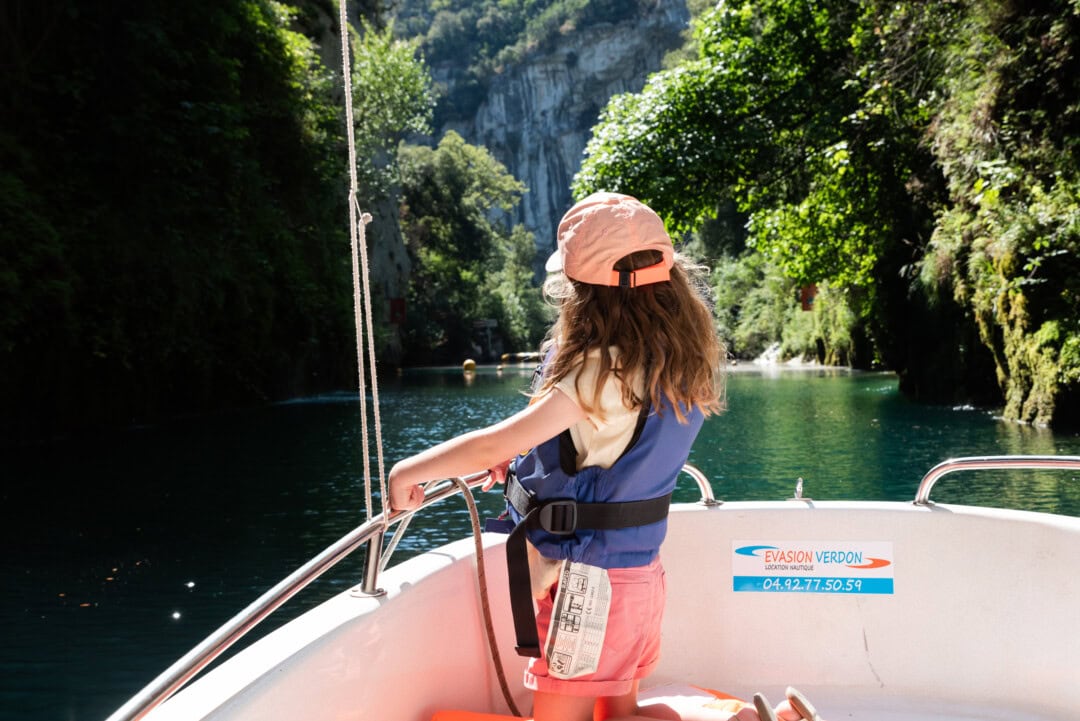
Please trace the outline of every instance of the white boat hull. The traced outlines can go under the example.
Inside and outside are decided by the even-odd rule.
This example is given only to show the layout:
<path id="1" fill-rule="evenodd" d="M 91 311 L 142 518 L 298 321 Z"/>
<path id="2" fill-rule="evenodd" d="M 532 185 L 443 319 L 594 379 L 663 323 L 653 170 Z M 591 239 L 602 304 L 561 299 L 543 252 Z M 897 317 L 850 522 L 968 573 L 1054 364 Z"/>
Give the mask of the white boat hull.
<path id="1" fill-rule="evenodd" d="M 1080 518 L 957 506 L 886 503 L 789 501 L 728 503 L 711 508 L 694 504 L 674 505 L 662 554 L 669 587 L 661 666 L 645 685 L 695 684 L 746 697 L 759 690 L 778 700 L 787 684 L 801 688 L 828 720 L 885 721 L 896 719 L 1077 719 L 1075 695 L 1080 680 Z M 466 538 L 390 568 L 378 581 L 386 595 L 373 598 L 347 591 L 279 629 L 203 676 L 150 714 L 149 719 L 252 719 L 426 721 L 437 709 L 456 708 L 507 714 L 487 646 L 478 595 L 472 540 Z M 779 546 L 828 542 L 889 543 L 894 553 L 891 566 L 893 593 L 751 592 L 733 590 L 733 549 L 746 540 L 769 539 Z M 528 693 L 520 688 L 524 661 L 515 655 L 507 596 L 503 535 L 484 534 L 485 557 L 499 649 L 520 708 L 528 709 Z"/>

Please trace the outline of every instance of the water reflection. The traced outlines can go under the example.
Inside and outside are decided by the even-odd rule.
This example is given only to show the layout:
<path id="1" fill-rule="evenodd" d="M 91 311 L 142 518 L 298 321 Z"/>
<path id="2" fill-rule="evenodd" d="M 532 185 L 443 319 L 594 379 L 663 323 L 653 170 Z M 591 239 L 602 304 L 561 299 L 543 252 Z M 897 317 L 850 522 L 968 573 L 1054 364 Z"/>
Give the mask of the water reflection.
<path id="1" fill-rule="evenodd" d="M 898 396 L 893 375 L 872 373 L 774 370 L 766 374 L 736 373 L 729 378 L 729 412 L 708 421 L 690 459 L 713 479 L 719 496 L 733 500 L 791 497 L 797 478 L 805 479 L 805 494 L 820 499 L 911 500 L 924 473 L 945 458 L 968 455 L 1025 454 L 1077 454 L 1080 450 L 1080 437 L 1004 422 L 981 410 L 919 405 Z M 980 504 L 1080 515 L 1076 497 L 1080 479 L 1063 472 L 1010 471 L 997 474 L 965 474 L 945 479 L 934 492 L 935 501 Z"/>

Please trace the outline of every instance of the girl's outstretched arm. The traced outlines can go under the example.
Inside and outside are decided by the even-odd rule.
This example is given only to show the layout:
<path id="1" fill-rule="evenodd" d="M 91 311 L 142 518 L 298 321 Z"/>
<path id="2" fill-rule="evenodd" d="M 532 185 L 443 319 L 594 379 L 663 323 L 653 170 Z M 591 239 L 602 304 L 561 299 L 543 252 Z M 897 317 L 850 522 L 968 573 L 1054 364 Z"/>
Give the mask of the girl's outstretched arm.
<path id="1" fill-rule="evenodd" d="M 444 442 L 399 462 L 391 470 L 389 476 L 391 509 L 396 510 L 410 510 L 418 507 L 424 498 L 420 485 L 428 481 L 465 475 L 492 467 L 557 435 L 575 423 L 586 418 L 584 411 L 560 390 L 554 388 L 546 394 L 513 416 L 485 428 L 470 432 Z"/>

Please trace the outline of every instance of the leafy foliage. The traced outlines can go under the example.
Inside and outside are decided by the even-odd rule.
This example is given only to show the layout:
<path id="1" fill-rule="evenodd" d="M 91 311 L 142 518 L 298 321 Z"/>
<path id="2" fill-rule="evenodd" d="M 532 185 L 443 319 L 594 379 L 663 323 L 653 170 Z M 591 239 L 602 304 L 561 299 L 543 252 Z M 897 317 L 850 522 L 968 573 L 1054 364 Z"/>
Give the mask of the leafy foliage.
<path id="1" fill-rule="evenodd" d="M 726 258 L 718 260 L 713 271 L 713 280 L 718 321 L 717 329 L 728 351 L 738 357 L 750 358 L 760 356 L 781 336 L 795 290 L 794 282 L 784 277 L 777 267 L 771 264 L 760 254 L 745 254 L 738 258 Z"/>
<path id="2" fill-rule="evenodd" d="M 904 392 L 923 399 L 1000 398 L 1008 416 L 1035 422 L 1078 420 L 1080 403 L 1080 7 L 1076 0 L 901 0 L 730 0 L 699 4 L 689 49 L 638 94 L 615 96 L 605 110 L 575 184 L 575 194 L 602 189 L 631 192 L 664 212 L 670 229 L 714 257 L 720 327 L 739 352 L 751 354 L 780 341 L 786 352 L 863 365 L 879 360 L 899 372 Z M 3 44 L 5 113 L 0 138 L 0 389 L 7 430 L 115 422 L 292 395 L 351 381 L 352 329 L 344 219 L 343 121 L 336 75 L 324 65 L 338 54 L 318 46 L 337 11 L 332 0 L 208 0 L 101 3 L 15 1 Z M 372 200 L 403 189 L 402 225 L 416 271 L 410 292 L 408 339 L 414 360 L 459 360 L 475 338 L 473 320 L 493 319 L 506 349 L 532 348 L 547 320 L 531 275 L 532 239 L 499 221 L 524 191 L 489 155 L 451 135 L 436 149 L 398 145 L 431 125 L 435 87 L 417 50 L 445 74 L 452 58 L 468 58 L 460 93 L 440 103 L 441 121 L 470 112 L 493 73 L 577 26 L 635 17 L 652 7 L 641 0 L 409 1 L 393 27 L 374 15 L 354 38 L 357 124 L 364 189 Z M 811 281 L 821 290 L 813 314 L 795 310 L 795 289 Z M 419 45 L 393 38 L 420 35 Z"/>
<path id="3" fill-rule="evenodd" d="M 653 76 L 641 93 L 615 96 L 606 108 L 586 151 L 587 158 L 574 183 L 578 196 L 600 187 L 632 192 L 664 209 L 674 229 L 687 231 L 715 213 L 718 198 L 734 197 L 744 211 L 766 202 L 766 196 L 751 196 L 750 190 L 782 198 L 795 194 L 805 159 L 805 138 L 837 137 L 830 129 L 840 117 L 840 110 L 815 115 L 812 109 L 843 96 L 838 67 L 842 65 L 843 11 L 848 3 L 835 2 L 836 18 L 820 2 L 773 0 L 762 3 L 748 1 L 718 4 L 697 22 L 695 32 L 700 58 Z"/>
<path id="4" fill-rule="evenodd" d="M 506 214 L 519 202 L 525 187 L 484 149 L 467 144 L 458 134 L 450 131 L 435 148 L 405 145 L 400 149 L 402 196 L 401 224 L 406 243 L 414 262 L 408 297 L 408 313 L 404 342 L 406 355 L 412 363 L 460 362 L 463 358 L 536 348 L 547 324 L 539 289 L 533 279 L 531 270 L 535 247 L 532 235 L 518 226 L 511 230 L 491 217 L 500 211 Z M 501 341 L 502 348 L 485 348 L 473 324 L 486 319 L 497 321 L 496 341 Z"/>
<path id="5" fill-rule="evenodd" d="M 992 351 L 1008 417 L 1041 423 L 1065 416 L 1080 398 L 1075 352 L 1080 336 L 1080 129 L 1080 9 L 1075 2 L 1049 0 L 1026 5 L 985 0 L 978 11 L 967 14 L 951 47 L 949 73 L 942 78 L 943 101 L 933 147 L 947 177 L 951 203 L 939 220 L 922 273 L 928 287 L 941 288 L 972 309 L 984 344 Z"/>
<path id="6" fill-rule="evenodd" d="M 802 357 L 814 359 L 829 365 L 854 365 L 858 355 L 866 351 L 859 335 L 857 317 L 849 291 L 824 284 L 818 287 L 810 311 L 804 310 L 801 304 L 792 302 L 799 294 L 799 285 L 759 253 L 746 253 L 737 258 L 716 259 L 713 275 L 718 331 L 730 352 L 738 357 L 749 358 L 759 357 L 778 344 L 782 357 Z"/>
<path id="7" fill-rule="evenodd" d="M 361 21 L 362 41 L 355 43 L 355 67 L 352 73 L 356 151 L 365 186 L 371 191 L 382 193 L 388 192 L 396 174 L 394 168 L 395 154 L 398 143 L 411 133 L 430 133 L 430 122 L 435 100 L 431 79 L 426 66 L 417 60 L 417 42 L 395 40 L 392 26 L 379 31 L 369 21 Z"/>
<path id="8" fill-rule="evenodd" d="M 291 396 L 350 381 L 352 330 L 343 171 L 343 122 L 337 76 L 322 64 L 317 46 L 302 30 L 323 27 L 337 6 L 324 0 L 307 0 L 298 9 L 268 0 L 91 3 L 66 0 L 54 3 L 20 2 L 9 17 L 18 19 L 5 45 L 5 118 L 0 134 L 3 240 L 0 255 L 0 390 L 6 425 L 31 435 L 74 426 L 132 422 L 171 413 Z M 430 116 L 421 66 L 386 34 L 368 33 L 358 47 L 360 82 L 394 102 L 367 103 L 381 114 L 361 116 L 358 129 L 372 151 Z"/>
<path id="9" fill-rule="evenodd" d="M 851 3 L 808 0 L 775 0 L 771 2 L 723 2 L 701 16 L 694 27 L 699 57 L 652 77 L 641 94 L 617 96 L 608 106 L 587 150 L 587 158 L 574 183 L 577 195 L 604 187 L 636 194 L 664 211 L 673 232 L 701 231 L 731 203 L 746 220 L 746 245 L 769 259 L 768 267 L 792 280 L 782 286 L 762 275 L 752 295 L 764 294 L 776 308 L 790 308 L 793 283 L 829 283 L 861 289 L 844 297 L 864 321 L 873 314 L 872 295 L 883 248 L 903 224 L 889 215 L 897 184 L 888 182 L 906 156 L 896 148 L 905 141 L 866 133 L 858 84 L 851 79 L 856 60 L 850 48 L 859 17 Z M 748 353 L 782 337 L 784 325 L 804 316 L 779 312 L 757 317 L 759 342 L 736 345 Z M 853 360 L 851 348 L 826 346 L 822 358 Z M 838 334 L 837 342 L 848 344 L 848 334 Z M 862 362 L 867 363 L 877 354 L 864 352 Z M 755 316 L 743 316 L 744 329 Z"/>
<path id="10" fill-rule="evenodd" d="M 981 377 L 992 358 L 1008 416 L 1040 422 L 1063 417 L 1064 400 L 1077 398 L 1075 352 L 1080 303 L 1077 280 L 1080 173 L 1078 127 L 1080 7 L 1072 0 L 1019 3 L 997 0 L 934 3 L 830 0 L 765 0 L 721 2 L 695 22 L 696 56 L 652 77 L 640 94 L 616 96 L 605 109 L 573 188 L 577 196 L 598 189 L 629 191 L 662 210 L 672 231 L 707 235 L 709 224 L 731 204 L 747 218 L 747 246 L 790 280 L 825 287 L 825 305 L 844 311 L 816 332 L 825 358 L 842 359 L 868 339 L 873 350 L 854 353 L 857 363 L 879 358 L 899 372 L 903 389 L 920 397 L 947 397 L 956 390 L 985 399 Z M 760 337 L 746 348 L 783 337 L 791 350 L 808 345 L 805 315 L 779 323 L 768 302 L 748 302 L 759 295 L 789 307 L 791 299 L 769 272 L 759 271 L 753 288 L 744 287 L 745 275 L 720 273 L 718 282 L 736 282 L 740 306 L 733 333 L 749 334 L 750 321 Z M 749 268 L 741 256 L 732 267 Z"/>

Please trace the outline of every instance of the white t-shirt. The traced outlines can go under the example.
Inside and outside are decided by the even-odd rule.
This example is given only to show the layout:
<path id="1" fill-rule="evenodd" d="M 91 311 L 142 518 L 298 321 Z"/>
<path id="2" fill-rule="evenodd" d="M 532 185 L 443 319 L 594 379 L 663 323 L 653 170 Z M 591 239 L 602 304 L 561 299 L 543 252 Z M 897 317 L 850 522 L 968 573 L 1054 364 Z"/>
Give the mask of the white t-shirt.
<path id="1" fill-rule="evenodd" d="M 607 379 L 601 394 L 599 408 L 590 413 L 588 418 L 571 426 L 570 431 L 574 445 L 578 452 L 577 469 L 589 466 L 611 467 L 624 451 L 633 436 L 641 409 L 629 409 L 622 402 L 622 382 L 612 373 Z M 592 403 L 596 378 L 599 370 L 599 348 L 589 352 L 582 364 L 573 369 L 556 384 L 557 388 L 581 406 Z M 635 392 L 638 397 L 642 396 L 644 382 L 640 375 L 635 380 L 636 385 Z M 617 355 L 617 349 L 613 346 L 608 349 L 614 359 Z M 575 381 L 580 391 L 580 397 L 584 397 L 586 404 L 581 403 Z"/>

